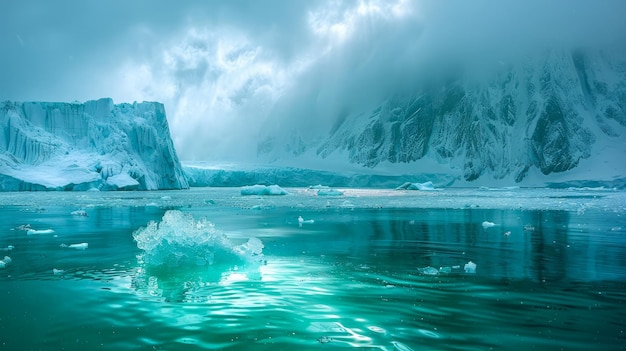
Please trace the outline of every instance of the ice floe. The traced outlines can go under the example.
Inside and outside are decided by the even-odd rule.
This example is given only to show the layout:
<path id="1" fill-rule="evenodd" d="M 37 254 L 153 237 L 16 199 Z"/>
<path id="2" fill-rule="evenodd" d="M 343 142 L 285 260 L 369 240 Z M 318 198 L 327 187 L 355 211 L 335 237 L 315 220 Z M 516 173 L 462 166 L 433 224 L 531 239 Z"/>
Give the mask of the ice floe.
<path id="1" fill-rule="evenodd" d="M 247 186 L 242 187 L 240 192 L 242 196 L 257 195 L 288 195 L 287 191 L 283 189 L 277 185 L 271 185 L 267 186 L 263 185 L 257 185 Z"/>
<path id="2" fill-rule="evenodd" d="M 28 229 L 26 233 L 28 235 L 40 235 L 53 234 L 55 230 L 51 229 L 38 230 L 32 229 Z"/>
<path id="3" fill-rule="evenodd" d="M 61 244 L 60 247 L 65 248 L 67 248 L 79 250 L 86 250 L 88 247 L 88 243 L 80 243 L 76 244 L 72 244 L 68 245 L 64 244 Z"/>

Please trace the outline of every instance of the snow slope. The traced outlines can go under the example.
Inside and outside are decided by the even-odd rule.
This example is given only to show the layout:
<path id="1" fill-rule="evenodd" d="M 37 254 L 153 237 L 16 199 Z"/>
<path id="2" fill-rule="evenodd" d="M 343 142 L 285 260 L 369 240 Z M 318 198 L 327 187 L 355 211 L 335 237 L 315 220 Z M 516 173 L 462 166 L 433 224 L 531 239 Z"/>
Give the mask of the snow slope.
<path id="1" fill-rule="evenodd" d="M 269 135 L 259 144 L 258 153 L 268 161 L 279 161 L 305 159 L 308 164 L 322 165 L 325 160 L 344 158 L 344 163 L 358 164 L 365 168 L 400 170 L 405 173 L 442 172 L 455 176 L 463 183 L 496 182 L 539 185 L 555 182 L 596 180 L 610 182 L 626 176 L 626 73 L 626 57 L 599 52 L 554 51 L 501 64 L 488 74 L 461 69 L 438 81 L 418 82 L 410 92 L 391 92 L 375 109 L 339 114 L 328 134 L 312 135 L 306 130 L 282 131 L 280 135 Z"/>
<path id="2" fill-rule="evenodd" d="M 188 184 L 173 146 L 163 105 L 155 102 L 147 102 L 115 105 L 111 99 L 104 99 L 83 103 L 29 102 L 1 102 L 0 108 L 0 191 L 44 190 L 146 190 L 187 188 Z"/>

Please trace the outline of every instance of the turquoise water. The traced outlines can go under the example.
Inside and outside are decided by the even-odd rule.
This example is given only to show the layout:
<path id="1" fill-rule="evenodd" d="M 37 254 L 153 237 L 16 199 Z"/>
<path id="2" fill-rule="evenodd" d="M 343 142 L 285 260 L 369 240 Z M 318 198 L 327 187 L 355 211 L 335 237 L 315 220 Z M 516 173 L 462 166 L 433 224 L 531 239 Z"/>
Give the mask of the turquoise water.
<path id="1" fill-rule="evenodd" d="M 289 189 L 290 195 L 280 197 L 240 196 L 239 189 L 193 189 L 189 191 L 119 193 L 0 193 L 0 257 L 10 256 L 12 261 L 0 270 L 0 350 L 330 350 L 352 348 L 372 350 L 622 350 L 626 348 L 626 193 L 608 190 L 464 189 L 424 192 L 346 189 L 341 197 L 320 197 L 305 189 Z M 137 241 L 155 237 L 140 229 L 152 221 L 161 222 L 164 215 L 181 213 L 168 232 L 165 228 L 151 250 L 140 250 Z M 253 237 L 263 242 L 262 255 L 251 254 L 245 245 Z M 28 235 L 27 229 L 52 229 L 54 233 Z M 476 263 L 476 272 L 464 271 L 469 261 Z M 61 246 L 88 243 L 86 250 Z M 70 214 L 82 208 L 88 216 Z M 198 222 L 207 226 L 197 232 Z"/>

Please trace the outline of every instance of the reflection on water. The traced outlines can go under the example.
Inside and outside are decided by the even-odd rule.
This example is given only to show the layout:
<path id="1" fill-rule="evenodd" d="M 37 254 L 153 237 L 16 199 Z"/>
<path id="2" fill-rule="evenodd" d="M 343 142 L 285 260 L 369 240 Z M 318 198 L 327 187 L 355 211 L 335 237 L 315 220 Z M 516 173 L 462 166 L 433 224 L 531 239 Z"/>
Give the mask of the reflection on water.
<path id="1" fill-rule="evenodd" d="M 228 253 L 255 237 L 263 241 L 263 261 L 252 262 L 232 254 L 198 264 L 179 259 L 174 265 L 142 260 L 146 252 L 138 247 L 132 234 L 152 221 L 160 222 L 170 206 L 103 206 L 83 207 L 88 216 L 71 215 L 77 206 L 5 206 L 0 209 L 0 248 L 15 247 L 0 253 L 10 255 L 13 261 L 0 271 L 0 349 L 84 350 L 89 349 L 132 350 L 212 349 L 245 350 L 312 350 L 356 347 L 383 350 L 590 349 L 621 350 L 626 344 L 626 219 L 621 211 L 544 209 L 410 208 L 272 206 L 259 210 L 236 206 L 222 206 L 214 204 L 177 208 L 199 221 L 206 216 L 228 241 L 203 240 L 202 232 L 180 223 L 168 229 L 184 238 L 197 236 L 191 248 L 179 241 L 162 246 L 171 236 L 156 236 L 160 255 L 204 256 L 218 245 Z M 27 235 L 20 225 L 38 229 L 54 229 L 50 235 Z M 83 242 L 90 244 L 85 251 L 60 247 Z M 466 273 L 462 267 L 470 261 L 477 263 L 476 273 Z M 299 223 L 298 218 L 314 219 L 314 223 Z M 435 270 L 425 275 L 426 266 Z M 162 195 L 148 193 L 157 200 Z"/>

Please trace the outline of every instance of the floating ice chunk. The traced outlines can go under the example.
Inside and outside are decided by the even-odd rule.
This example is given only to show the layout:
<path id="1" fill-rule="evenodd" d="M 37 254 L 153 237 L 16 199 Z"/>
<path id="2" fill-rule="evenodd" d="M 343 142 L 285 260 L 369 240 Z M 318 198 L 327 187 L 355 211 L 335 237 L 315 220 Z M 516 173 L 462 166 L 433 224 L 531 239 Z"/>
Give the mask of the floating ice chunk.
<path id="1" fill-rule="evenodd" d="M 80 243 L 78 244 L 70 244 L 72 245 L 61 244 L 60 247 L 64 248 L 68 248 L 80 250 L 84 250 L 88 248 L 88 243 Z"/>
<path id="2" fill-rule="evenodd" d="M 420 183 L 416 183 L 406 182 L 403 184 L 397 187 L 396 190 L 418 190 L 427 191 L 438 190 L 440 189 L 436 189 L 431 181 L 426 181 L 428 182 Z"/>
<path id="3" fill-rule="evenodd" d="M 54 233 L 54 230 L 50 229 L 40 230 L 30 229 L 28 230 L 27 231 L 27 235 L 41 235 L 50 234 Z"/>
<path id="4" fill-rule="evenodd" d="M 492 222 L 488 221 L 484 221 L 483 223 L 482 221 L 482 227 L 485 229 L 487 229 L 495 226 L 496 224 Z"/>
<path id="5" fill-rule="evenodd" d="M 317 195 L 320 196 L 341 196 L 345 195 L 340 191 L 335 189 L 320 189 L 317 191 Z"/>
<path id="6" fill-rule="evenodd" d="M 330 189 L 330 187 L 323 185 L 319 184 L 317 185 L 313 185 L 308 187 L 309 190 L 315 190 Z"/>
<path id="7" fill-rule="evenodd" d="M 237 263 L 260 263 L 263 259 L 263 243 L 258 238 L 251 238 L 245 243 L 241 245 L 234 245 L 229 238 L 220 231 L 214 228 L 213 224 L 205 219 L 195 220 L 192 215 L 175 210 L 165 212 L 161 222 L 151 221 L 146 227 L 140 228 L 133 233 L 133 238 L 137 243 L 137 247 L 145 252 L 140 256 L 144 263 L 153 266 L 168 266 L 175 267 L 212 265 L 216 262 L 223 264 L 228 262 Z"/>
<path id="8" fill-rule="evenodd" d="M 314 219 L 304 220 L 302 216 L 299 216 L 298 219 L 299 226 L 302 227 L 303 224 L 312 224 L 316 221 L 312 220 Z"/>
<path id="9" fill-rule="evenodd" d="M 62 275 L 64 272 L 64 270 L 60 269 L 54 269 L 54 267 L 52 271 L 54 275 Z"/>
<path id="10" fill-rule="evenodd" d="M 0 261 L 0 268 L 5 268 L 8 264 L 12 262 L 12 259 L 8 256 L 3 256 L 5 257 L 1 260 Z"/>
<path id="11" fill-rule="evenodd" d="M 9 245 L 5 248 L 0 248 L 0 251 L 10 251 L 14 249 L 14 246 L 13 245 Z"/>
<path id="12" fill-rule="evenodd" d="M 171 196 L 167 195 L 163 196 L 162 195 L 161 200 L 171 200 L 172 198 Z"/>
<path id="13" fill-rule="evenodd" d="M 286 195 L 289 193 L 277 185 L 263 186 L 265 185 L 253 185 L 251 186 L 245 186 L 241 188 L 241 195 L 245 196 L 254 195 Z"/>
<path id="14" fill-rule="evenodd" d="M 76 216 L 81 216 L 86 217 L 88 216 L 87 212 L 81 209 L 81 210 L 72 211 L 71 214 L 71 215 Z"/>
<path id="15" fill-rule="evenodd" d="M 442 273 L 451 273 L 452 269 L 451 267 L 447 266 L 445 267 L 440 267 L 439 272 Z"/>
<path id="16" fill-rule="evenodd" d="M 465 273 L 469 273 L 472 274 L 476 273 L 476 269 L 477 265 L 471 261 L 468 262 L 468 263 L 464 265 L 464 269 Z"/>
<path id="17" fill-rule="evenodd" d="M 429 266 L 422 268 L 418 268 L 418 272 L 425 275 L 437 275 L 439 274 L 439 270 L 433 267 Z"/>

